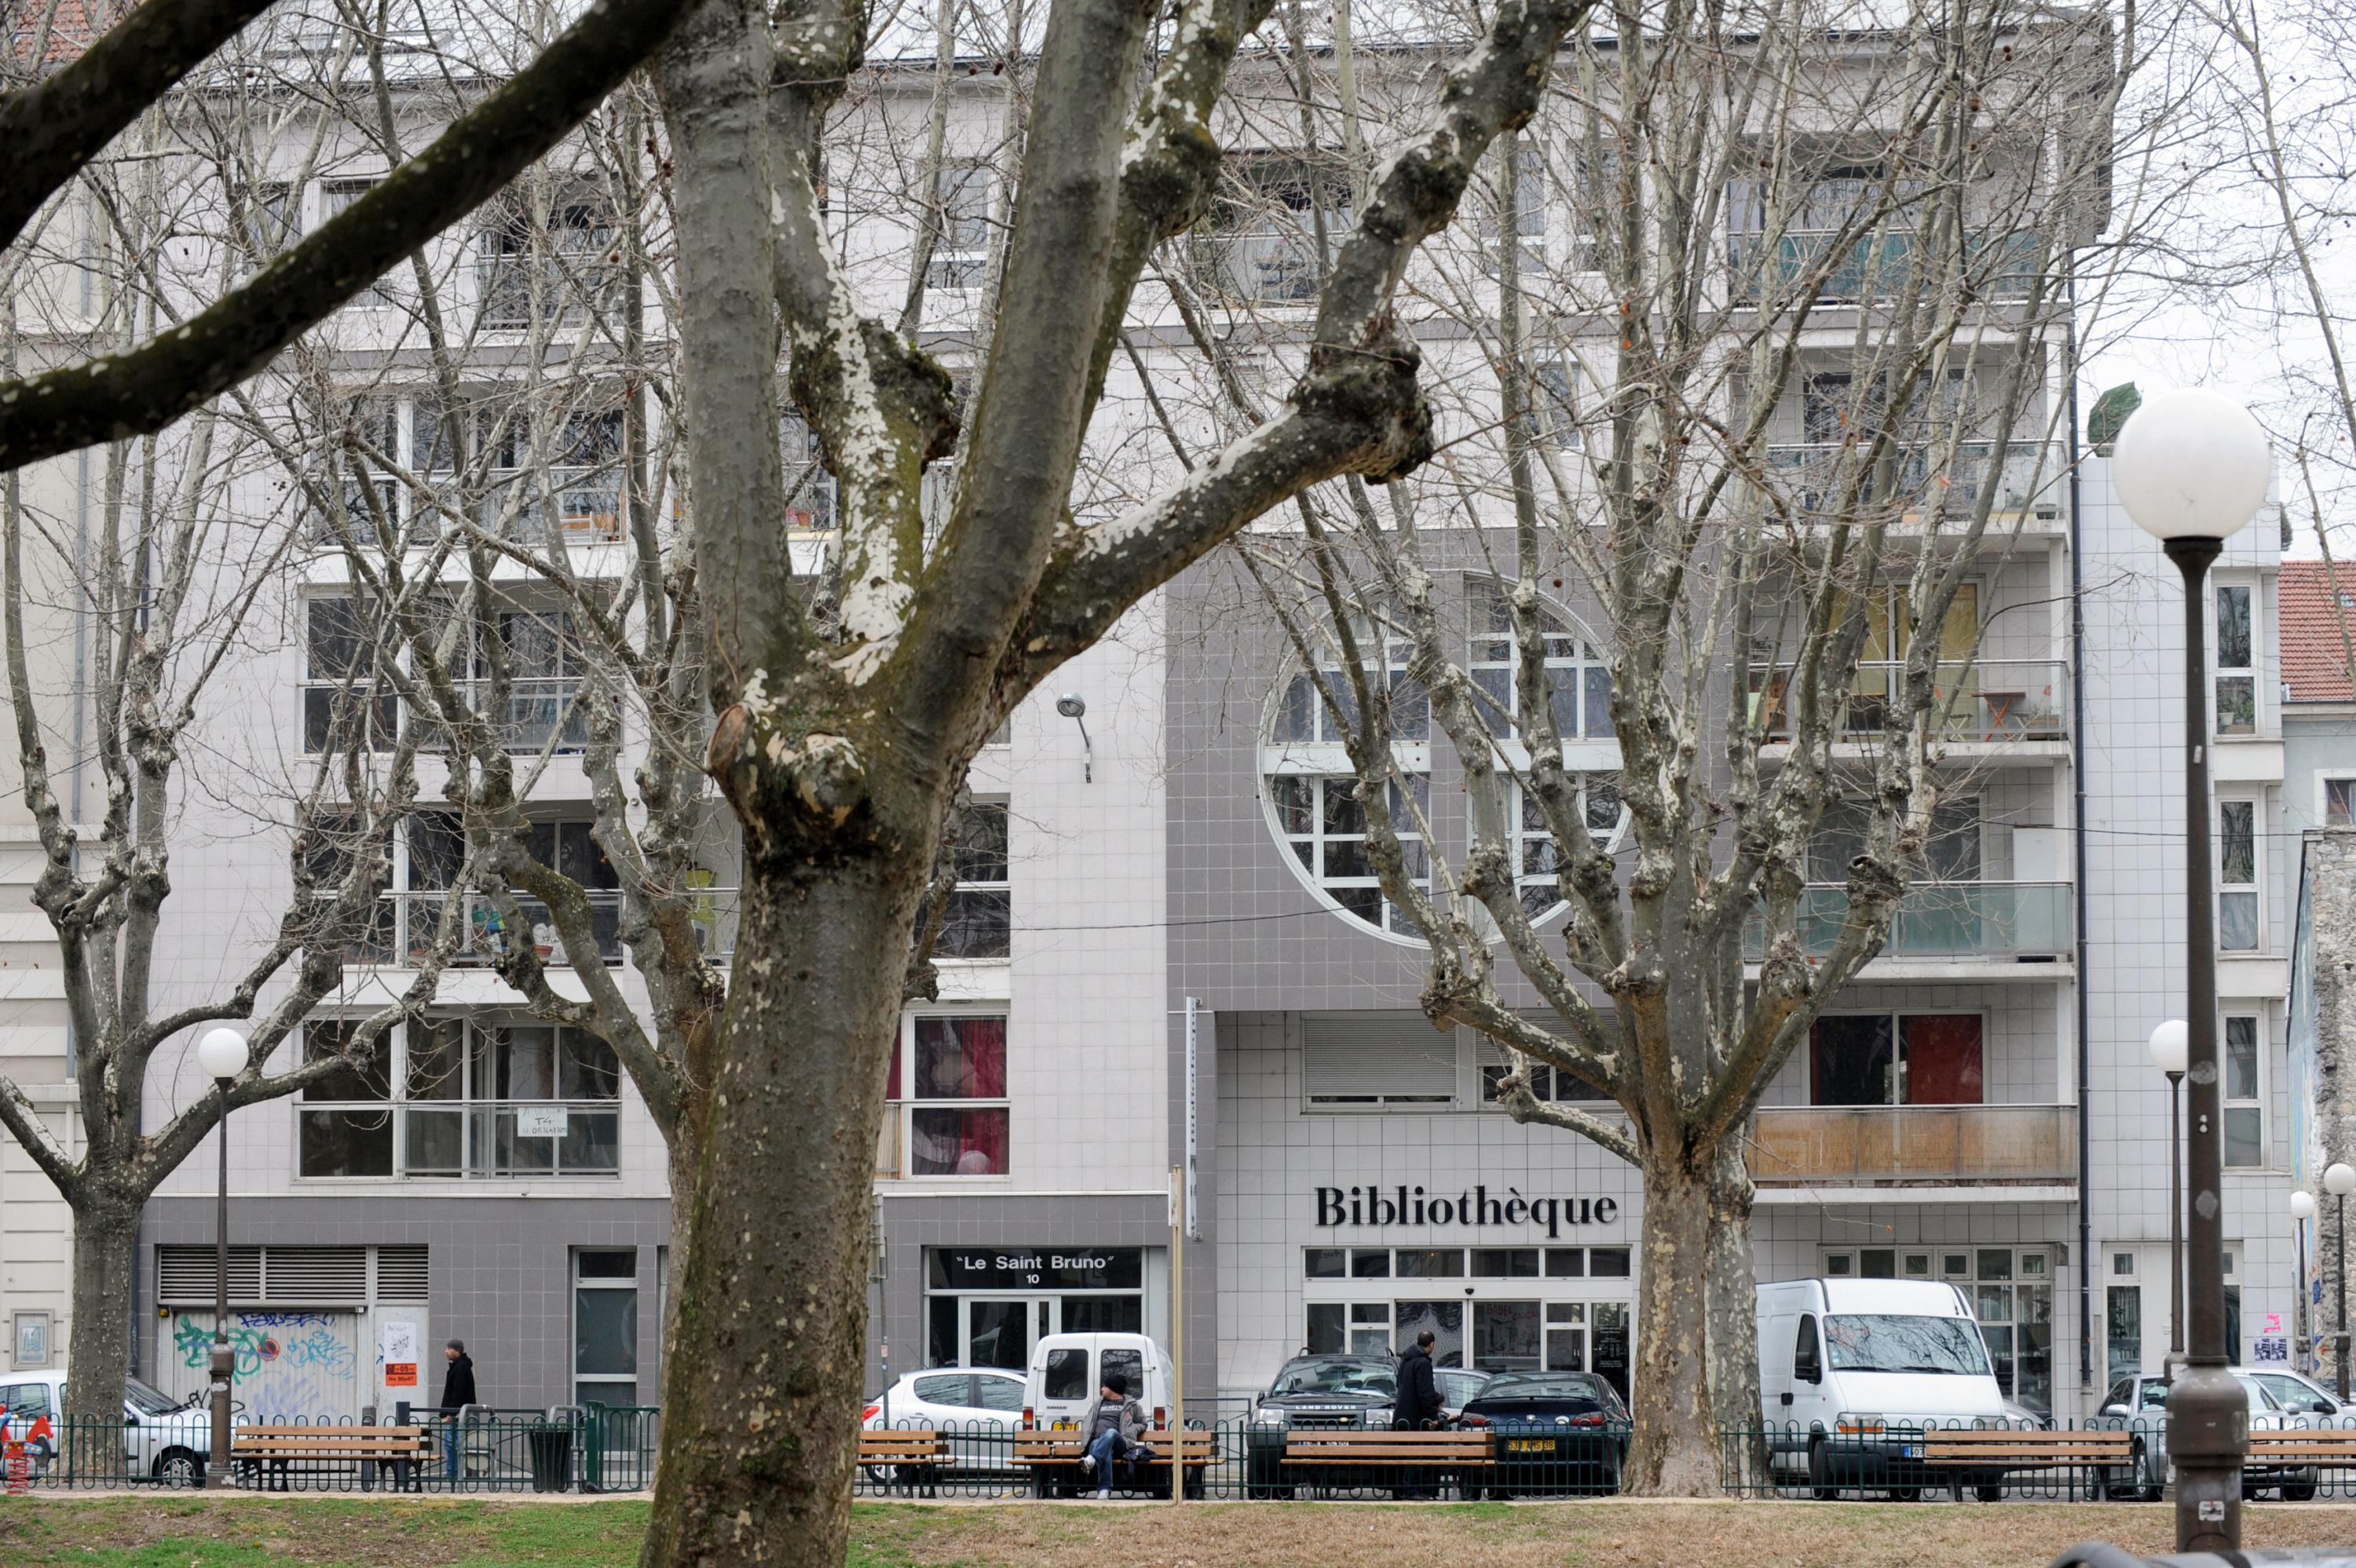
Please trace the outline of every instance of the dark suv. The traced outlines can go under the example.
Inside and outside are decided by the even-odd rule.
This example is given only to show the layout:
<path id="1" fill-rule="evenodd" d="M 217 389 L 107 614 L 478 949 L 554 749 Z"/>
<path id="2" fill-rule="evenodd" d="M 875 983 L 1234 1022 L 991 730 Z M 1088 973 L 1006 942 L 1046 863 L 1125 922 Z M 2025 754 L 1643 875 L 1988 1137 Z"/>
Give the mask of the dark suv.
<path id="1" fill-rule="evenodd" d="M 1293 1487 L 1282 1466 L 1287 1432 L 1295 1427 L 1328 1429 L 1387 1429 L 1391 1425 L 1397 1392 L 1397 1363 L 1387 1356 L 1314 1355 L 1300 1357 L 1286 1363 L 1256 1403 L 1246 1438 L 1247 1495 L 1254 1498 L 1291 1497 Z"/>

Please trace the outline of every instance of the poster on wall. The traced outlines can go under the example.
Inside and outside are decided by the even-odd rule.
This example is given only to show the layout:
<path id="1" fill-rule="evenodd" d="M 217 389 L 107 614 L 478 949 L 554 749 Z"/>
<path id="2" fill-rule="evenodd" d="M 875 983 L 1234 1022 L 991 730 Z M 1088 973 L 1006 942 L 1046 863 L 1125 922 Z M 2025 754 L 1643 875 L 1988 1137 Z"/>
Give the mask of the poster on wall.
<path id="1" fill-rule="evenodd" d="M 413 1388 L 418 1386 L 417 1327 L 413 1321 L 389 1320 L 380 1324 L 380 1359 L 383 1367 L 383 1383 L 388 1388 Z"/>
<path id="2" fill-rule="evenodd" d="M 25 1310 L 15 1314 L 13 1328 L 13 1362 L 17 1369 L 42 1368 L 48 1366 L 50 1316 L 46 1310 Z"/>

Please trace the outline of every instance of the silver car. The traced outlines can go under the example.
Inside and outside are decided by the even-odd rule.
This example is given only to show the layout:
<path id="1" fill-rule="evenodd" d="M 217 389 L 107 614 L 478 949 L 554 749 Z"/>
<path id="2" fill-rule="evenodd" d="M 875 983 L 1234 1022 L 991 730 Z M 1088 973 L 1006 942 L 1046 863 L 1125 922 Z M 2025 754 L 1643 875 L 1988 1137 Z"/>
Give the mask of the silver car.
<path id="1" fill-rule="evenodd" d="M 1021 1424 L 1025 1380 L 1022 1372 L 1001 1368 L 931 1368 L 904 1374 L 884 1393 L 866 1401 L 862 1424 L 867 1429 L 935 1429 L 948 1435 L 951 1467 L 967 1471 L 1012 1468 L 1012 1435 Z"/>
<path id="2" fill-rule="evenodd" d="M 2160 1499 L 2171 1468 L 2167 1448 L 2166 1404 L 2169 1383 L 2158 1376 L 2119 1379 L 2106 1394 L 2100 1414 L 2126 1424 L 2135 1434 L 2132 1462 L 2127 1469 L 2105 1475 L 2104 1485 L 2111 1494 L 2152 1502 Z M 2244 1468 L 2244 1496 L 2275 1489 L 2286 1500 L 2305 1500 L 2315 1497 L 2319 1479 L 2313 1467 L 2252 1465 Z M 2291 1415 L 2307 1416 L 2308 1411 L 2286 1411 L 2256 1374 L 2236 1369 L 2234 1375 L 2248 1397 L 2252 1429 L 2283 1428 L 2292 1424 Z"/>

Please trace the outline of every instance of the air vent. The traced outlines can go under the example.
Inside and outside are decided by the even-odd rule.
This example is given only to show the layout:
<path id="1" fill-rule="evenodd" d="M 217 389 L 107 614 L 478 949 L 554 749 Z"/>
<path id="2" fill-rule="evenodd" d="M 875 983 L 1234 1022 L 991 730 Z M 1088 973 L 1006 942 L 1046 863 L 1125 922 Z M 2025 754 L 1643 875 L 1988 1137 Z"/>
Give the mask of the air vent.
<path id="1" fill-rule="evenodd" d="M 273 1303 L 312 1305 L 346 1302 L 359 1303 L 367 1300 L 366 1248 L 357 1245 L 341 1246 L 291 1247 L 271 1246 L 264 1249 L 265 1299 Z"/>
<path id="2" fill-rule="evenodd" d="M 162 1245 L 158 1247 L 158 1301 L 165 1304 L 212 1304 L 217 1295 L 217 1249 L 211 1245 Z M 262 1299 L 262 1248 L 249 1245 L 230 1247 L 229 1256 L 229 1298 L 232 1304 L 251 1304 Z"/>
<path id="3" fill-rule="evenodd" d="M 429 1297 L 428 1248 L 423 1244 L 378 1246 L 376 1299 L 384 1302 L 424 1303 Z"/>

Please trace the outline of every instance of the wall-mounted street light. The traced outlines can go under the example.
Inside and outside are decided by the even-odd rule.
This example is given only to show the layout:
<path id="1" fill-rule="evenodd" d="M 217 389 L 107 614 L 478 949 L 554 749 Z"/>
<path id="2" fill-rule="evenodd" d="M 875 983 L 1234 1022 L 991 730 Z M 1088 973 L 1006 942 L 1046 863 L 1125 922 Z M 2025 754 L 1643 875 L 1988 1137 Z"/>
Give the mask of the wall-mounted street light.
<path id="1" fill-rule="evenodd" d="M 217 1194 L 216 1325 L 209 1374 L 211 1419 L 211 1441 L 206 1484 L 213 1489 L 225 1488 L 230 1484 L 230 1388 L 234 1360 L 226 1331 L 228 1255 L 227 1244 L 229 1115 L 227 1099 L 233 1080 L 245 1070 L 251 1056 L 246 1038 L 234 1029 L 216 1026 L 201 1037 L 195 1051 L 200 1071 L 214 1080 L 223 1100 L 218 1128 L 220 1148 Z"/>
<path id="2" fill-rule="evenodd" d="M 1066 693 L 1056 699 L 1055 708 L 1059 715 L 1075 720 L 1078 727 L 1084 748 L 1084 782 L 1092 783 L 1092 746 L 1083 720 L 1087 707 L 1085 699 L 1077 694 Z"/>
<path id="3" fill-rule="evenodd" d="M 2222 1148 L 2216 993 L 2204 592 L 2208 569 L 2265 501 L 2272 477 L 2265 435 L 2245 409 L 2212 392 L 2181 389 L 2151 397 L 2126 422 L 2114 447 L 2112 476 L 2119 500 L 2138 526 L 2159 541 L 2182 575 L 2185 639 L 2185 801 L 2187 840 L 2186 1019 L 2189 1038 L 2190 1346 L 2187 1367 L 2173 1384 L 2168 1404 L 2168 1443 L 2178 1474 L 2177 1546 L 2179 1552 L 2238 1551 L 2241 1538 L 2241 1472 L 2247 1449 L 2247 1398 L 2229 1370 L 2223 1302 Z"/>

